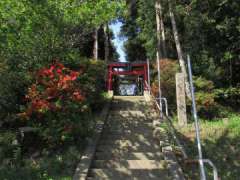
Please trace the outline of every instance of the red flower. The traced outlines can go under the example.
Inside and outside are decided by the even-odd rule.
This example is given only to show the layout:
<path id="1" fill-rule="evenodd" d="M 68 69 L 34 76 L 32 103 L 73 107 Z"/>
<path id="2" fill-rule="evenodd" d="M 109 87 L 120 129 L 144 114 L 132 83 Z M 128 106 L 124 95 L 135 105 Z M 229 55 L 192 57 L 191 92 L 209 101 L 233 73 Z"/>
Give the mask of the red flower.
<path id="1" fill-rule="evenodd" d="M 72 81 L 76 80 L 79 75 L 79 73 L 74 71 L 71 71 L 70 76 Z"/>
<path id="2" fill-rule="evenodd" d="M 69 69 L 64 67 L 64 65 L 59 63 L 53 63 L 50 67 L 41 69 L 37 72 L 36 81 L 29 89 L 28 93 L 26 96 L 26 100 L 29 102 L 28 107 L 24 113 L 19 115 L 19 116 L 23 117 L 27 116 L 28 118 L 32 116 L 33 113 L 40 117 L 44 116 L 44 112 L 48 112 L 67 111 L 69 107 L 65 107 L 68 101 L 75 101 L 76 103 L 80 103 L 85 100 L 85 96 L 79 88 L 77 83 L 74 83 L 80 75 L 80 72 L 72 71 Z M 56 101 L 61 100 L 62 105 L 58 105 Z"/>
<path id="3" fill-rule="evenodd" d="M 55 68 L 55 65 L 51 65 L 49 71 L 50 72 L 52 73 Z"/>
<path id="4" fill-rule="evenodd" d="M 43 99 L 35 99 L 37 100 L 33 100 L 32 105 L 33 112 L 34 111 L 39 112 L 45 111 L 43 110 L 48 110 L 49 109 L 49 105 L 50 105 L 48 101 Z"/>
<path id="5" fill-rule="evenodd" d="M 58 75 L 62 74 L 62 69 L 58 69 L 56 70 L 57 74 L 60 74 Z"/>
<path id="6" fill-rule="evenodd" d="M 85 98 L 82 94 L 80 90 L 74 92 L 72 97 L 73 99 L 73 100 L 81 102 L 84 101 Z"/>
<path id="7" fill-rule="evenodd" d="M 56 66 L 61 69 L 65 69 L 64 65 L 60 63 L 56 63 Z"/>
<path id="8" fill-rule="evenodd" d="M 45 92 L 47 92 L 45 94 L 47 95 L 47 99 L 51 99 L 56 97 L 58 93 L 56 88 L 54 87 L 50 87 L 52 88 L 47 88 Z"/>

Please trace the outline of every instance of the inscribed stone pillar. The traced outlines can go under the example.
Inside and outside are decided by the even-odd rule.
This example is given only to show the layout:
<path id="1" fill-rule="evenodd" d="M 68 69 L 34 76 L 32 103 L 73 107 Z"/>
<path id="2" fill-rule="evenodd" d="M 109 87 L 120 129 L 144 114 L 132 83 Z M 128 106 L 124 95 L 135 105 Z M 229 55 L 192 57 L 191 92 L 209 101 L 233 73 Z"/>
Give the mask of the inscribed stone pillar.
<path id="1" fill-rule="evenodd" d="M 176 90 L 177 106 L 178 122 L 179 126 L 183 126 L 187 125 L 187 121 L 186 108 L 186 102 L 185 87 L 185 83 L 184 74 L 182 73 L 177 73 L 176 76 Z"/>

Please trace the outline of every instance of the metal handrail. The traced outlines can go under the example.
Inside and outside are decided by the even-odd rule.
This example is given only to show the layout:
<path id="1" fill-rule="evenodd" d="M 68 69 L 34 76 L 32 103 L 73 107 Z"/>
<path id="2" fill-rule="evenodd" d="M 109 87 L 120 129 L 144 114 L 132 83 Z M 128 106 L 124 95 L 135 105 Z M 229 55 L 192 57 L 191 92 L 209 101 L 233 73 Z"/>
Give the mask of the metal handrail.
<path id="1" fill-rule="evenodd" d="M 202 160 L 204 164 L 205 163 L 206 163 L 210 165 L 213 169 L 214 180 L 219 180 L 218 176 L 218 172 L 217 168 L 214 164 L 210 159 L 204 159 Z"/>
<path id="2" fill-rule="evenodd" d="M 161 101 L 164 101 L 165 108 L 165 112 L 167 117 L 169 116 L 168 109 L 168 103 L 166 98 L 164 96 L 163 98 L 162 96 Z M 159 98 L 155 98 L 158 100 L 159 100 Z"/>
<path id="3" fill-rule="evenodd" d="M 198 159 L 200 167 L 201 180 L 206 180 L 206 176 L 204 167 L 204 163 L 208 163 L 213 169 L 214 176 L 214 180 L 217 180 L 218 178 L 218 174 L 216 166 L 208 159 L 203 159 L 201 143 L 200 136 L 200 129 L 199 122 L 197 114 L 195 98 L 194 86 L 193 85 L 192 71 L 190 57 L 188 54 L 187 59 L 188 65 L 188 69 L 190 84 L 191 90 L 192 104 L 193 114 L 195 122 L 196 137 L 197 141 L 198 153 L 199 159 Z"/>
<path id="4" fill-rule="evenodd" d="M 170 119 L 170 117 L 168 115 L 168 109 L 166 112 L 166 116 L 163 117 L 165 118 L 169 121 L 167 121 L 170 128 L 171 129 L 170 132 L 178 147 L 180 147 L 181 152 L 182 152 L 184 159 L 188 159 L 188 156 L 183 146 L 180 142 L 178 138 L 177 137 L 176 132 L 175 134 L 174 128 L 172 123 L 172 119 Z M 149 93 L 157 107 L 160 112 L 161 110 L 161 109 L 158 103 L 158 98 L 156 98 L 151 90 L 150 85 L 146 82 L 145 81 L 147 88 L 148 86 L 148 89 Z M 165 107 L 167 107 L 166 105 Z"/>
<path id="5" fill-rule="evenodd" d="M 169 116 L 168 105 L 167 99 L 165 97 L 157 98 L 154 96 L 150 86 L 146 80 L 145 83 L 149 92 L 150 96 L 152 96 L 152 98 L 154 98 L 156 104 L 160 111 L 161 111 L 160 104 L 159 106 L 158 100 L 160 103 L 159 99 L 161 99 L 161 103 L 163 100 L 165 107 L 165 111 L 167 118 Z"/>
<path id="6" fill-rule="evenodd" d="M 200 135 L 200 131 L 199 120 L 197 114 L 195 98 L 194 86 L 193 85 L 192 72 L 190 60 L 190 59 L 189 55 L 187 59 L 188 63 L 188 68 L 189 78 L 191 90 L 192 106 L 194 119 L 196 134 L 197 145 L 198 151 L 199 164 L 200 170 L 201 179 L 204 180 L 206 180 L 206 176 L 204 166 L 204 164 L 202 160 L 203 159 L 201 142 Z"/>
<path id="7" fill-rule="evenodd" d="M 196 160 L 189 159 L 189 158 L 185 150 L 183 145 L 181 144 L 179 139 L 178 139 L 177 135 L 174 130 L 175 129 L 172 123 L 172 119 L 168 116 L 168 108 L 167 109 L 166 114 L 167 115 L 163 117 L 168 120 L 167 122 L 170 128 L 170 132 L 178 147 L 180 147 L 180 149 L 183 155 L 183 158 L 186 160 L 190 160 L 192 162 L 198 162 L 200 161 L 200 159 Z M 201 160 L 204 163 L 209 164 L 213 169 L 214 180 L 218 180 L 218 171 L 216 167 L 210 159 L 202 159 Z M 158 102 L 159 98 L 156 98 L 153 93 L 151 89 L 149 84 L 146 81 L 145 83 L 149 92 L 150 97 L 151 96 L 159 111 L 161 111 L 161 109 Z M 166 103 L 167 103 L 167 100 L 168 99 L 164 98 L 160 98 Z M 165 104 L 165 108 L 169 106 Z"/>

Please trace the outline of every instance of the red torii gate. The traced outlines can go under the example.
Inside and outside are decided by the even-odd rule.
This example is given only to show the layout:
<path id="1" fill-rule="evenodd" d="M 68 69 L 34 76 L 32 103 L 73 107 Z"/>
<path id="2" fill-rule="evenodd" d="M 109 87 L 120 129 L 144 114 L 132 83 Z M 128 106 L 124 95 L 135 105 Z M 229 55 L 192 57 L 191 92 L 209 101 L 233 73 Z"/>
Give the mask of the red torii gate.
<path id="1" fill-rule="evenodd" d="M 147 90 L 147 87 L 145 82 L 148 82 L 148 72 L 147 63 L 145 62 L 140 62 L 126 63 L 122 63 L 118 62 L 116 63 L 112 63 L 108 64 L 108 74 L 107 79 L 108 77 L 107 83 L 107 87 L 108 91 L 112 91 L 113 89 L 112 85 L 113 77 L 113 76 L 118 75 L 130 75 L 139 76 L 143 76 L 144 91 L 145 90 Z"/>

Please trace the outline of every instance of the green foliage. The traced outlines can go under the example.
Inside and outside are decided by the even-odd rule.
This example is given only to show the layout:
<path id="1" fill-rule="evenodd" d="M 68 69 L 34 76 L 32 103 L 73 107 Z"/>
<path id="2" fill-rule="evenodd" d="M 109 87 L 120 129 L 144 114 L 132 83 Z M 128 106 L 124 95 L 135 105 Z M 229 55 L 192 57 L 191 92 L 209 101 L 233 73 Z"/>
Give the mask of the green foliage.
<path id="1" fill-rule="evenodd" d="M 194 77 L 194 85 L 196 90 L 195 91 L 195 97 L 197 105 L 197 109 L 200 117 L 206 119 L 212 119 L 221 117 L 225 117 L 230 110 L 231 112 L 231 109 L 223 106 L 219 103 L 219 97 L 216 90 L 213 82 L 202 77 Z M 191 102 L 188 102 L 189 107 L 191 106 Z M 226 104 L 227 103 L 223 104 L 226 105 Z"/>
<path id="2" fill-rule="evenodd" d="M 119 16 L 121 16 L 125 7 L 125 2 L 121 0 L 115 0 L 111 1 L 107 0 L 102 0 L 96 1 L 88 0 L 81 3 L 79 7 L 79 1 L 75 1 L 75 5 L 74 5 L 70 8 L 69 9 L 68 14 L 72 16 L 70 18 L 80 17 L 78 18 L 82 20 L 82 21 L 86 21 L 87 24 L 97 26 L 107 23 L 113 19 Z M 76 14 L 72 13 L 74 12 L 78 13 Z"/>
<path id="3" fill-rule="evenodd" d="M 213 121 L 201 121 L 201 141 L 203 145 L 203 156 L 210 159 L 214 163 L 218 170 L 219 176 L 223 179 L 238 179 L 239 173 L 238 169 L 240 168 L 239 161 L 240 152 L 239 151 L 240 145 L 239 141 L 240 135 L 240 118 L 238 114 L 228 114 L 227 118 L 221 119 L 216 119 Z M 185 148 L 190 158 L 196 157 L 197 153 L 197 147 L 196 147 L 194 127 L 193 124 L 189 124 L 186 128 L 178 128 L 180 140 L 184 143 Z M 195 179 L 199 178 L 199 170 L 198 166 L 182 164 L 183 170 L 186 176 L 190 179 Z M 213 178 L 212 169 L 206 166 L 206 172 L 209 179 Z"/>
<path id="4" fill-rule="evenodd" d="M 157 40 L 156 27 L 156 23 L 155 8 L 155 1 L 151 0 L 150 1 L 146 1 L 140 0 L 138 4 L 138 12 L 139 16 L 137 18 L 137 23 L 138 25 L 141 29 L 139 36 L 139 37 L 144 43 L 144 47 L 145 47 L 147 52 L 147 56 L 151 58 L 149 59 L 153 59 L 155 57 Z M 152 9 L 152 11 L 149 10 Z"/>
<path id="5" fill-rule="evenodd" d="M 35 83 L 31 85 L 26 96 L 27 103 L 25 112 L 19 115 L 27 120 L 27 125 L 38 129 L 41 137 L 46 142 L 48 146 L 54 147 L 67 141 L 73 141 L 75 136 L 82 137 L 86 136 L 89 130 L 91 121 L 86 119 L 91 117 L 89 114 L 89 108 L 85 101 L 85 97 L 84 92 L 81 87 L 83 85 L 77 81 L 81 78 L 80 73 L 76 71 L 72 71 L 61 64 L 57 63 L 53 63 L 49 68 L 43 68 L 39 70 L 36 74 L 34 78 Z"/>
<path id="6" fill-rule="evenodd" d="M 125 15 L 125 17 L 123 21 L 123 26 L 121 30 L 121 34 L 123 37 L 127 37 L 127 40 L 124 45 L 125 49 L 126 57 L 127 61 L 131 62 L 134 61 L 145 61 L 146 59 L 146 50 L 143 45 L 146 42 L 140 38 L 139 35 L 139 30 L 140 30 L 137 24 L 138 12 L 138 10 L 137 1 L 133 2 L 134 1 L 129 1 L 127 4 L 128 7 L 128 11 Z"/>
<path id="7" fill-rule="evenodd" d="M 42 68 L 37 72 L 32 74 L 33 83 L 28 89 L 26 105 L 20 105 L 24 113 L 17 114 L 15 120 L 10 122 L 1 124 L 5 130 L 0 132 L 0 179 L 8 178 L 12 179 L 18 177 L 24 179 L 44 179 L 65 177 L 71 179 L 72 174 L 79 160 L 81 147 L 84 146 L 86 136 L 90 136 L 90 132 L 92 132 L 95 124 L 95 119 L 94 114 L 101 110 L 105 99 L 103 92 L 104 81 L 105 65 L 102 61 L 86 60 L 72 62 L 67 65 L 69 69 L 58 63 Z M 34 128 L 35 132 L 25 132 L 23 138 L 18 128 L 23 126 Z M 37 152 L 37 160 L 31 158 L 28 156 L 34 156 Z M 14 126 L 12 131 L 8 130 L 8 126 Z"/>
<path id="8" fill-rule="evenodd" d="M 160 61 L 161 73 L 161 84 L 162 96 L 167 98 L 169 105 L 169 107 L 171 111 L 175 111 L 176 109 L 176 90 L 175 79 L 175 75 L 179 70 L 179 66 L 177 62 L 177 61 L 169 59 L 164 59 Z M 152 86 L 152 90 L 156 97 L 158 97 L 158 84 L 157 69 L 157 65 L 154 65 L 154 69 Z"/>
<path id="9" fill-rule="evenodd" d="M 191 55 L 193 67 L 193 73 L 196 77 L 195 82 L 197 88 L 196 95 L 198 105 L 201 117 L 212 118 L 220 115 L 224 108 L 219 105 L 232 105 L 236 107 L 240 97 L 236 96 L 239 82 L 239 73 L 240 67 L 238 62 L 239 58 L 238 48 L 239 40 L 239 12 L 236 10 L 239 9 L 239 4 L 232 0 L 225 1 L 215 0 L 209 2 L 197 0 L 191 1 L 178 1 L 172 1 L 180 40 L 183 51 Z M 129 3 L 129 13 L 123 29 L 128 40 L 125 47 L 127 52 L 130 51 L 135 53 L 127 53 L 129 59 L 137 60 L 133 55 L 138 55 L 135 49 L 141 49 L 142 57 L 148 56 L 150 59 L 154 60 L 156 56 L 156 20 L 155 1 L 151 0 L 147 1 L 139 0 L 134 3 Z M 163 8 L 163 19 L 165 27 L 166 43 L 168 56 L 173 59 L 177 59 L 177 57 L 171 22 L 169 16 L 169 9 L 167 1 L 160 1 Z M 215 92 L 214 88 L 226 89 Z M 165 83 L 163 79 L 160 83 Z M 223 97 L 224 95 L 232 98 Z M 173 98 L 170 99 L 171 103 Z"/>
<path id="10" fill-rule="evenodd" d="M 42 153 L 41 157 L 33 158 L 26 158 L 19 161 L 22 165 L 18 166 L 9 163 L 2 166 L 0 164 L 0 179 L 10 179 L 8 180 L 16 179 L 20 179 L 33 180 L 31 179 L 40 180 L 58 179 L 65 180 L 71 180 L 74 171 L 77 164 L 80 160 L 83 147 L 83 144 L 73 144 L 69 146 L 62 146 L 61 151 L 50 152 L 46 150 Z"/>
<path id="11" fill-rule="evenodd" d="M 83 70 L 83 74 L 81 76 L 80 82 L 82 85 L 83 89 L 86 93 L 87 99 L 88 97 L 88 102 L 90 106 L 95 110 L 100 108 L 96 108 L 102 105 L 101 104 L 103 96 L 102 96 L 105 89 L 105 73 L 106 65 L 103 61 L 99 61 L 91 60 L 84 58 L 80 58 L 82 59 L 81 61 L 72 59 L 73 60 L 67 61 L 66 62 L 66 66 L 72 69 L 79 69 L 80 66 Z"/>
<path id="12" fill-rule="evenodd" d="M 92 114 L 92 110 L 96 110 L 104 102 L 101 92 L 103 92 L 104 67 L 104 63 L 96 61 L 87 61 L 78 66 L 78 71 L 73 71 L 59 63 L 53 63 L 50 67 L 40 69 L 35 75 L 33 84 L 28 88 L 28 92 L 26 96 L 27 104 L 24 112 L 19 114 L 18 116 L 25 120 L 27 126 L 37 128 L 39 137 L 40 137 L 47 147 L 55 147 L 66 143 L 78 141 L 87 136 L 94 124 Z"/>
<path id="13" fill-rule="evenodd" d="M 201 76 L 212 81 L 213 81 L 215 88 L 226 88 L 229 86 L 237 87 L 239 83 L 239 73 L 240 69 L 239 62 L 239 51 L 238 44 L 240 43 L 239 32 L 239 12 L 240 4 L 233 0 L 221 1 L 223 0 L 212 0 L 211 2 L 198 0 L 188 1 L 172 0 L 180 41 L 184 52 L 190 54 L 191 56 L 193 67 L 193 71 L 196 76 Z M 137 0 L 136 3 L 129 3 L 130 11 L 127 17 L 131 21 L 125 21 L 126 24 L 123 29 L 124 32 L 132 32 L 123 34 L 130 39 L 126 42 L 127 46 L 125 47 L 127 52 L 139 48 L 141 44 L 142 57 L 148 56 L 151 59 L 155 59 L 156 55 L 156 18 L 154 5 L 156 1 L 152 0 Z M 165 27 L 167 51 L 169 58 L 177 59 L 175 44 L 168 10 L 169 9 L 167 1 L 160 1 L 163 8 L 163 19 Z M 128 57 L 132 60 L 132 55 Z M 128 44 L 133 44 L 130 47 Z"/>
<path id="14" fill-rule="evenodd" d="M 221 89 L 217 89 L 216 88 L 215 93 L 217 97 L 217 101 L 222 104 L 226 104 L 231 107 L 234 108 L 238 109 L 240 102 L 240 88 L 238 87 L 229 87 L 231 88 Z"/>
<path id="15" fill-rule="evenodd" d="M 214 88 L 213 82 L 206 79 L 202 77 L 198 77 L 194 78 L 194 85 L 196 89 L 195 97 L 197 105 L 197 109 L 200 117 L 211 118 L 215 115 L 216 115 L 217 108 L 217 104 L 215 101 L 215 95 L 213 90 Z M 190 107 L 190 104 L 189 105 Z"/>
<path id="16" fill-rule="evenodd" d="M 94 123 L 91 112 L 101 110 L 104 99 L 103 94 L 104 87 L 105 67 L 104 63 L 91 61 L 93 40 L 92 33 L 95 28 L 110 22 L 122 14 L 125 7 L 124 1 L 113 1 L 103 0 L 95 1 L 89 0 L 83 1 L 73 0 L 33 0 L 29 1 L 23 0 L 1 0 L 0 5 L 0 131 L 0 179 L 28 179 L 50 179 L 54 177 L 45 172 L 52 167 L 50 163 L 55 163 L 55 160 L 49 162 L 44 169 L 37 166 L 43 167 L 48 158 L 36 166 L 33 161 L 29 163 L 21 160 L 38 149 L 41 154 L 43 148 L 54 148 L 58 145 L 75 143 L 78 139 L 81 144 L 84 137 L 88 135 Z M 53 61 L 58 60 L 73 71 L 77 71 L 82 70 L 81 78 L 78 78 L 72 87 L 80 89 L 84 92 L 84 101 L 80 103 L 72 100 L 69 94 L 74 93 L 71 89 L 68 92 L 52 87 L 43 86 L 37 79 L 36 71 L 44 67 L 48 67 Z M 13 145 L 20 128 L 24 126 L 36 127 L 37 131 L 32 134 L 25 134 L 24 140 L 20 138 L 19 145 Z M 34 92 L 33 84 L 36 84 L 38 96 L 30 98 L 26 102 L 25 96 L 30 91 Z M 53 98 L 49 99 L 48 88 L 55 91 L 59 94 Z M 54 111 L 53 104 L 56 110 L 61 106 L 65 106 L 66 111 Z M 57 169 L 58 173 L 63 169 L 68 169 L 61 163 Z M 59 93 L 64 94 L 67 100 L 62 103 Z M 40 100 L 41 106 L 36 107 L 36 100 Z M 29 118 L 21 121 L 19 115 Z M 74 160 L 71 170 L 75 168 Z M 103 47 L 99 47 L 99 51 L 103 51 Z M 25 114 L 18 114 L 25 111 Z M 74 157 L 79 153 L 74 153 Z M 35 103 L 35 109 L 32 107 Z M 67 174 L 71 176 L 72 172 Z M 69 75 L 65 73 L 65 77 Z"/>
<path id="17" fill-rule="evenodd" d="M 208 79 L 210 79 L 219 87 L 225 87 L 231 84 L 237 85 L 238 81 L 238 77 L 231 77 L 231 73 L 235 74 L 238 72 L 239 66 L 237 63 L 239 56 L 237 45 L 240 41 L 239 36 L 239 31 L 238 27 L 239 23 L 239 11 L 236 10 L 240 7 L 236 1 L 230 0 L 226 1 L 216 0 L 210 2 L 202 1 L 196 0 L 198 1 L 193 1 L 189 4 L 178 1 L 178 6 L 186 11 L 181 15 L 183 22 L 180 18 L 178 23 L 182 23 L 186 26 L 181 31 L 183 32 L 184 40 L 184 46 L 188 52 L 192 54 L 194 60 L 193 62 L 197 75 L 201 75 Z M 175 13 L 179 13 L 177 9 Z"/>
<path id="18" fill-rule="evenodd" d="M 0 134 L 0 164 L 4 164 L 8 162 L 8 160 L 12 158 L 16 160 L 17 160 L 19 156 L 18 152 L 17 152 L 20 147 L 20 144 L 18 142 L 17 137 L 15 132 L 9 131 L 1 131 Z"/>
<path id="19" fill-rule="evenodd" d="M 121 15 L 122 11 L 125 7 L 123 1 L 111 1 L 103 0 L 95 2 L 93 1 L 82 1 L 84 2 L 66 0 L 62 1 L 52 0 L 34 1 L 16 0 L 5 0 L 0 2 L 0 83 L 0 112 L 2 119 L 11 118 L 19 109 L 22 97 L 31 81 L 29 74 L 39 68 L 49 64 L 52 60 L 57 58 L 65 62 L 72 60 L 78 61 L 81 56 L 87 57 L 91 57 L 93 39 L 91 36 L 94 28 L 112 20 L 119 15 Z"/>

